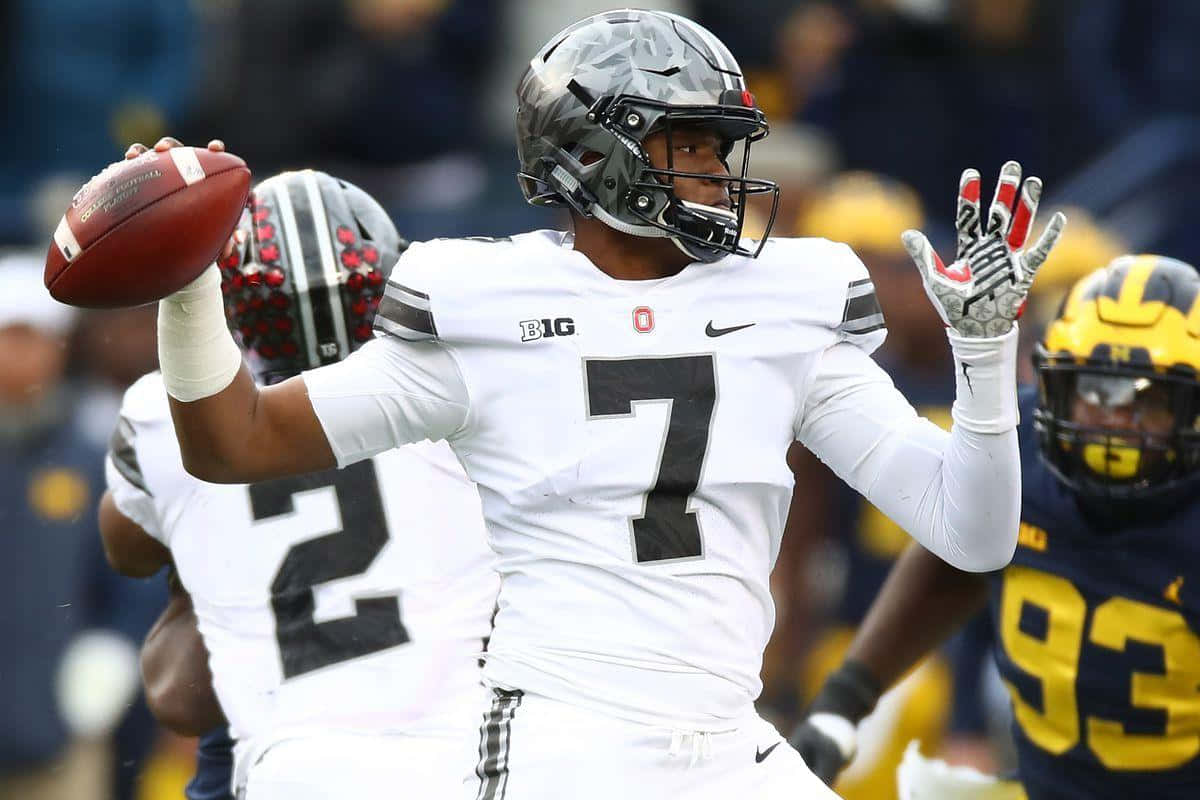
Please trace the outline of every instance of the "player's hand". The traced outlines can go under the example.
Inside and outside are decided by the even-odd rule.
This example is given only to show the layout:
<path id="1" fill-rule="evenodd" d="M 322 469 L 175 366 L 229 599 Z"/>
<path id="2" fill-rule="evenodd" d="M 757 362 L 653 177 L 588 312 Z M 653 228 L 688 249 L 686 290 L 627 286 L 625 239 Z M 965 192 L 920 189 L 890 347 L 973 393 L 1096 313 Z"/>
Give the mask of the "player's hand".
<path id="1" fill-rule="evenodd" d="M 827 785 L 832 786 L 837 776 L 848 763 L 855 753 L 852 748 L 848 753 L 843 750 L 839 743 L 822 729 L 822 723 L 828 723 L 834 715 L 825 713 L 812 715 L 803 721 L 792 733 L 789 742 L 799 753 L 809 769 Z M 843 729 L 853 732 L 855 725 L 843 717 L 837 717 L 834 724 Z"/>
<path id="2" fill-rule="evenodd" d="M 957 251 L 955 261 L 946 267 L 923 234 L 914 230 L 904 231 L 902 241 L 921 273 L 925 290 L 944 323 L 963 337 L 988 338 L 1007 334 L 1023 310 L 1027 295 L 1038 268 L 1043 264 L 1065 226 L 1066 218 L 1061 212 L 1054 214 L 1038 241 L 1028 250 L 1023 250 L 1034 220 L 1042 191 L 1041 179 L 1029 176 L 1022 185 L 1020 164 L 1010 160 L 1002 168 L 985 226 L 980 224 L 980 175 L 975 169 L 965 169 L 960 180 L 957 220 Z"/>
<path id="3" fill-rule="evenodd" d="M 875 706 L 881 693 L 879 682 L 865 664 L 849 658 L 827 678 L 810 705 L 807 717 L 792 733 L 789 742 L 801 755 L 808 767 L 828 785 L 832 785 L 838 774 L 854 756 L 856 749 L 856 726 Z"/>
<path id="4" fill-rule="evenodd" d="M 182 142 L 173 137 L 166 136 L 159 139 L 152 149 L 157 152 L 164 152 L 172 148 L 183 146 Z M 133 143 L 127 149 L 124 156 L 126 160 L 135 158 L 150 150 L 146 146 L 140 143 Z M 216 152 L 223 152 L 225 148 L 224 141 L 217 139 L 208 141 L 207 149 Z"/>

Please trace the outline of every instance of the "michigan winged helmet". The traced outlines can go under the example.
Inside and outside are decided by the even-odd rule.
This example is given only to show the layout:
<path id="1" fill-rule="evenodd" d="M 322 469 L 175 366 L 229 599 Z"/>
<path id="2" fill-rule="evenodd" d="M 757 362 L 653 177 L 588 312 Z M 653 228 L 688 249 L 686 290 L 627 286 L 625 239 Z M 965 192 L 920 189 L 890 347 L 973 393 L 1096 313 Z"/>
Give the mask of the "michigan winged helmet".
<path id="1" fill-rule="evenodd" d="M 566 204 L 584 216 L 597 218 L 616 230 L 636 236 L 669 238 L 689 257 L 710 263 L 728 254 L 758 255 L 740 243 L 748 194 L 772 192 L 779 203 L 776 183 L 747 178 L 750 144 L 768 135 L 766 118 L 747 89 L 735 58 L 711 32 L 683 17 L 657 11 L 621 10 L 596 14 L 556 34 L 533 58 L 518 85 L 517 140 L 520 184 L 527 200 L 535 204 Z M 724 176 L 699 176 L 675 170 L 670 160 L 664 168 L 653 167 L 643 145 L 647 135 L 661 131 L 668 137 L 667 152 L 670 158 L 672 126 L 706 125 L 723 138 L 722 156 L 731 174 Z M 701 177 L 728 183 L 732 209 L 689 202 L 676 197 L 671 186 L 676 177 Z M 732 158 L 740 142 L 740 159 Z"/>
<path id="2" fill-rule="evenodd" d="M 1115 499 L 1145 499 L 1193 483 L 1200 475 L 1200 278 L 1192 266 L 1160 255 L 1123 256 L 1076 283 L 1033 355 L 1041 392 L 1034 420 L 1044 458 L 1061 480 L 1081 494 Z M 1081 420 L 1081 404 L 1105 407 L 1123 415 L 1122 425 L 1099 425 Z"/>

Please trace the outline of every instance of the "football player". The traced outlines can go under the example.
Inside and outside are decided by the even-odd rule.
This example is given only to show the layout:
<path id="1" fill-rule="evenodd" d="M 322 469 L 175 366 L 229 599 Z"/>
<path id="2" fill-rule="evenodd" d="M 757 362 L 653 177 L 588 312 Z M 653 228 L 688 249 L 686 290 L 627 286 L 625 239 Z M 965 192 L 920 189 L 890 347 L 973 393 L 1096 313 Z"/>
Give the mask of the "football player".
<path id="1" fill-rule="evenodd" d="M 1034 354 L 1038 386 L 1022 393 L 1021 443 L 1023 483 L 1019 544 L 1011 566 L 989 576 L 955 570 L 919 547 L 909 549 L 894 568 L 839 670 L 828 680 L 793 740 L 821 776 L 829 781 L 853 752 L 853 724 L 872 708 L 880 693 L 990 598 L 997 666 L 1011 694 L 1020 780 L 1029 798 L 1195 797 L 1200 783 L 1200 600 L 1193 570 L 1200 554 L 1195 538 L 1200 512 L 1195 493 L 1200 481 L 1200 279 L 1192 266 L 1161 256 L 1124 256 L 1076 283 Z M 901 796 L 929 797 L 928 787 L 902 786 Z M 930 772 L 914 762 L 904 780 Z"/>
<path id="2" fill-rule="evenodd" d="M 485 539 L 479 495 L 446 444 L 423 443 L 381 454 L 348 467 L 241 485 L 207 484 L 186 473 L 171 422 L 163 375 L 153 373 L 140 379 L 126 392 L 107 463 L 109 489 L 101 503 L 102 530 L 111 560 L 126 574 L 150 574 L 170 560 L 189 595 L 207 649 L 215 691 L 236 742 L 233 787 L 249 799 L 393 796 L 398 786 L 421 797 L 455 797 L 472 762 L 471 732 L 478 727 L 480 696 L 478 657 L 490 628 L 498 582 Z M 255 187 L 229 254 L 220 261 L 222 309 L 247 350 L 256 380 L 269 385 L 320 363 L 341 360 L 367 341 L 389 268 L 406 246 L 381 207 L 362 190 L 321 172 L 305 171 L 276 175 Z"/>
<path id="3" fill-rule="evenodd" d="M 595 15 L 565 29 L 535 55 L 518 86 L 519 183 L 530 202 L 568 207 L 574 232 L 540 231 L 498 240 L 439 240 L 409 247 L 389 280 L 375 325 L 382 334 L 348 359 L 260 389 L 225 330 L 215 269 L 160 303 L 159 340 L 163 375 L 187 468 L 208 481 L 256 481 L 357 462 L 411 441 L 447 439 L 479 486 L 503 588 L 483 674 L 493 694 L 479 737 L 478 798 L 695 797 L 831 795 L 754 710 L 762 651 L 774 621 L 768 582 L 793 484 L 784 453 L 798 439 L 926 546 L 963 569 L 992 570 L 1007 564 L 1016 543 L 1019 477 L 1015 432 L 1014 322 L 1031 281 L 1064 222 L 1057 216 L 1033 248 L 1022 250 L 1042 185 L 1007 163 L 987 219 L 978 217 L 979 174 L 963 179 L 960 258 L 947 268 L 915 230 L 906 239 L 949 330 L 958 386 L 952 433 L 921 419 L 870 356 L 884 336 L 883 320 L 866 269 L 848 247 L 819 239 L 742 239 L 746 196 L 775 190 L 771 182 L 747 178 L 748 150 L 768 129 L 729 51 L 708 31 L 681 16 L 622 9 Z"/>

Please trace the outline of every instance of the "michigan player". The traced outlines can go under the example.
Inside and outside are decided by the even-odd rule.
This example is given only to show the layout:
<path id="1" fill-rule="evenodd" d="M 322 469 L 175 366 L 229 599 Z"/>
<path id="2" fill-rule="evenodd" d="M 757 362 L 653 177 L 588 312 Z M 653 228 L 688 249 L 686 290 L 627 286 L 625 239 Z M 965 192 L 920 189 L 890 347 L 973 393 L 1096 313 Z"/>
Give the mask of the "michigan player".
<path id="1" fill-rule="evenodd" d="M 1033 248 L 1023 248 L 1042 185 L 1007 163 L 987 219 L 979 219 L 977 172 L 963 176 L 960 259 L 947 268 L 915 230 L 906 237 L 949 332 L 958 383 L 951 433 L 921 419 L 869 355 L 884 337 L 883 321 L 867 272 L 848 247 L 823 240 L 741 239 L 745 196 L 775 185 L 746 177 L 749 146 L 768 131 L 729 51 L 709 32 L 681 16 L 625 9 L 592 16 L 557 35 L 533 58 L 519 85 L 517 123 L 522 188 L 530 202 L 568 206 L 574 233 L 540 231 L 497 241 L 442 240 L 411 246 L 392 273 L 375 326 L 384 334 L 344 361 L 306 372 L 302 378 L 259 390 L 223 326 L 216 271 L 160 302 L 159 357 L 187 468 L 209 481 L 253 481 L 354 463 L 407 442 L 447 439 L 479 486 L 503 588 L 484 672 L 493 698 L 479 738 L 478 798 L 637 797 L 829 796 L 825 788 L 754 710 L 761 655 L 774 621 L 768 582 L 792 486 L 784 452 L 798 439 L 928 548 L 962 568 L 987 571 L 1007 564 L 1016 542 L 1019 471 L 1015 437 L 1014 318 L 1063 221 L 1056 216 Z"/>
<path id="2" fill-rule="evenodd" d="M 823 777 L 830 779 L 853 748 L 852 725 L 899 676 L 987 598 L 997 634 L 996 662 L 1011 694 L 1021 783 L 1030 798 L 1195 797 L 1200 789 L 1200 598 L 1193 572 L 1200 553 L 1195 534 L 1200 518 L 1196 492 L 1200 481 L 1200 278 L 1190 265 L 1160 256 L 1124 256 L 1076 283 L 1034 355 L 1039 389 L 1023 394 L 1021 437 L 1023 478 L 1022 517 L 1018 549 L 1011 566 L 989 577 L 956 571 L 919 548 L 910 548 L 895 567 L 839 671 L 828 681 L 799 737 Z M 913 797 L 933 796 L 912 785 Z"/>
<path id="3" fill-rule="evenodd" d="M 345 468 L 235 486 L 204 483 L 185 473 L 161 375 L 153 373 L 134 383 L 125 396 L 108 460 L 109 490 L 101 504 L 101 521 L 108 551 L 126 572 L 146 574 L 170 559 L 189 593 L 209 657 L 214 688 L 236 741 L 234 786 L 250 800 L 267 798 L 390 797 L 399 789 L 424 797 L 456 797 L 472 759 L 469 733 L 478 726 L 480 697 L 478 657 L 490 627 L 498 581 L 485 540 L 478 494 L 445 444 L 424 443 L 394 450 Z M 268 385 L 320 363 L 338 361 L 371 337 L 371 320 L 382 295 L 386 273 L 405 246 L 383 210 L 364 191 L 322 173 L 308 171 L 276 175 L 256 186 L 231 253 L 219 263 L 225 314 L 242 339 L 258 380 Z"/>
<path id="4" fill-rule="evenodd" d="M 147 704 L 160 724 L 179 735 L 198 738 L 194 774 L 184 790 L 186 800 L 233 800 L 232 785 L 234 744 L 229 735 L 227 721 L 213 690 L 208 652 L 199 629 L 191 597 L 182 586 L 175 569 L 168 572 L 169 602 L 141 645 L 140 666 Z M 113 553 L 110 559 L 118 566 L 128 569 L 134 566 L 121 559 L 129 559 L 128 550 Z M 170 554 L 166 553 L 146 560 L 147 570 Z M 122 542 L 117 538 L 111 543 L 119 546 Z"/>

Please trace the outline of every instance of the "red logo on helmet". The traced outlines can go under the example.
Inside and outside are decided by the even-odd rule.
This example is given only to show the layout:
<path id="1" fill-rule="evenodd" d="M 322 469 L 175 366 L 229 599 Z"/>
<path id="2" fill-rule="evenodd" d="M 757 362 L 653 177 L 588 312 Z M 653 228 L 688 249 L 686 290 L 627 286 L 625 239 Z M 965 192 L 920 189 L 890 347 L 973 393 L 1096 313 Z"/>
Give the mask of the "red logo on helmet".
<path id="1" fill-rule="evenodd" d="M 654 315 L 652 309 L 646 306 L 639 306 L 633 310 L 632 319 L 634 329 L 640 333 L 646 333 L 651 332 L 654 328 Z"/>

